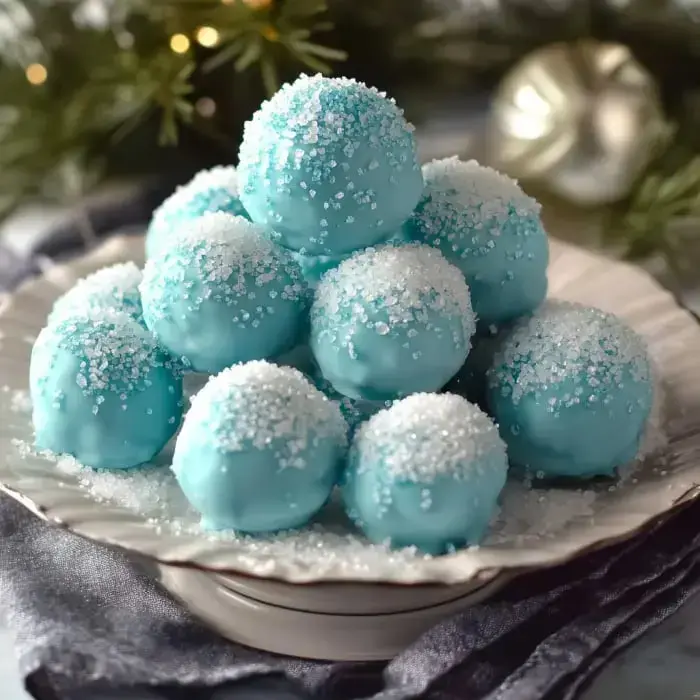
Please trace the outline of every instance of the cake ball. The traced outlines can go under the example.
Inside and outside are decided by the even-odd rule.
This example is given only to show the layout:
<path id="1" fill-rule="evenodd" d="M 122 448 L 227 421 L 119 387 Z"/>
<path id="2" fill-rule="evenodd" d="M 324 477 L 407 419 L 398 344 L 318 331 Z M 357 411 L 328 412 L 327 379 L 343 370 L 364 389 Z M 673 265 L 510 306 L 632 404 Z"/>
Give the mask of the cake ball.
<path id="1" fill-rule="evenodd" d="M 418 202 L 423 189 L 412 126 L 405 120 L 402 110 L 383 93 L 354 80 L 318 76 L 302 76 L 292 84 L 285 85 L 261 107 L 246 125 L 239 155 L 239 176 L 241 200 L 254 221 L 269 226 L 282 245 L 306 254 L 336 257 L 385 240 L 408 218 Z"/>
<path id="2" fill-rule="evenodd" d="M 536 200 L 526 195 L 514 180 L 474 161 L 463 162 L 455 157 L 429 162 L 423 168 L 425 192 L 413 216 L 406 225 L 411 237 L 439 248 L 447 258 L 463 272 L 470 288 L 473 307 L 482 325 L 501 324 L 535 309 L 545 298 L 547 289 L 548 241 L 540 219 L 540 206 Z"/>
<path id="3" fill-rule="evenodd" d="M 211 379 L 194 398 L 177 441 L 172 468 L 184 493 L 194 508 L 201 514 L 203 527 L 214 530 L 231 529 L 251 533 L 261 533 L 303 526 L 323 507 L 338 479 L 347 447 L 347 427 L 338 409 L 297 370 L 261 361 L 253 361 L 227 369 Z"/>
<path id="4" fill-rule="evenodd" d="M 167 248 L 146 263 L 141 288 L 145 322 L 162 345 L 194 371 L 216 373 L 235 363 L 276 356 L 294 347 L 304 326 L 308 303 L 306 288 L 299 268 L 289 253 L 269 240 L 260 227 L 241 217 L 220 212 L 205 215 L 182 226 L 172 238 Z"/>
<path id="5" fill-rule="evenodd" d="M 79 313 L 64 316 L 42 330 L 32 350 L 30 369 L 30 386 L 37 448 L 72 455 L 83 465 L 97 468 L 118 469 L 134 467 L 149 461 L 161 450 L 178 429 L 182 413 L 182 376 L 172 361 L 157 345 L 149 332 L 124 313 L 107 310 L 91 313 Z"/>
<path id="6" fill-rule="evenodd" d="M 149 258 L 158 254 L 169 242 L 171 235 L 182 223 L 198 217 L 206 213 L 224 212 L 249 218 L 239 198 L 238 189 L 238 176 L 235 166 L 217 166 L 211 169 L 199 171 L 189 183 L 180 187 L 154 211 L 146 236 L 146 254 Z"/>
<path id="7" fill-rule="evenodd" d="M 106 309 L 123 312 L 143 325 L 142 308 L 139 287 L 142 277 L 141 271 L 132 261 L 106 267 L 80 280 L 68 291 L 56 301 L 49 316 L 49 324 L 63 317 L 81 311 L 92 312 Z"/>
<path id="8" fill-rule="evenodd" d="M 588 477 L 613 474 L 615 468 L 635 459 L 652 405 L 653 389 L 649 359 L 645 345 L 639 336 L 614 316 L 597 309 L 560 301 L 548 301 L 531 316 L 518 321 L 500 344 L 488 374 L 488 404 L 508 447 L 510 462 L 529 471 L 549 476 Z"/>
<path id="9" fill-rule="evenodd" d="M 373 542 L 388 542 L 395 548 L 414 546 L 426 553 L 437 555 L 463 546 L 477 544 L 485 535 L 507 476 L 506 449 L 495 425 L 486 414 L 463 398 L 452 394 L 415 394 L 378 413 L 358 429 L 352 443 L 342 489 L 343 497 L 350 517 Z"/>
<path id="10" fill-rule="evenodd" d="M 339 266 L 342 261 L 349 256 L 335 257 L 320 255 L 307 255 L 297 252 L 293 252 L 292 256 L 299 266 L 302 272 L 303 277 L 310 290 L 314 290 L 325 273 Z"/>
<path id="11" fill-rule="evenodd" d="M 475 319 L 470 302 L 469 290 L 459 270 L 448 262 L 439 251 L 429 246 L 414 244 L 399 246 L 388 244 L 357 253 L 326 274 L 317 287 L 311 311 L 310 346 L 322 374 L 339 393 L 354 399 L 385 401 L 417 392 L 440 390 L 464 363 L 470 348 L 470 340 L 475 328 Z"/>

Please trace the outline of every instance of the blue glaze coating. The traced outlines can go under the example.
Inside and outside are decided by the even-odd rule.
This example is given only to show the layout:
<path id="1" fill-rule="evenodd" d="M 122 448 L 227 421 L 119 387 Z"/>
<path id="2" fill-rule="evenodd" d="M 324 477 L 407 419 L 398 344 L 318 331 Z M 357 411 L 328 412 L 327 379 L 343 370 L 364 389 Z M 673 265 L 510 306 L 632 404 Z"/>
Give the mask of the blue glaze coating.
<path id="1" fill-rule="evenodd" d="M 43 329 L 33 348 L 30 369 L 30 387 L 33 406 L 33 419 L 38 449 L 73 455 L 81 464 L 96 468 L 120 469 L 134 467 L 148 462 L 161 450 L 178 429 L 182 414 L 182 378 L 175 365 L 157 346 L 149 333 L 126 315 L 102 310 L 98 315 L 80 314 L 65 317 Z"/>
<path id="2" fill-rule="evenodd" d="M 217 166 L 208 170 L 201 171 L 188 183 L 180 187 L 154 211 L 146 236 L 146 258 L 157 256 L 161 250 L 169 244 L 172 235 L 184 223 L 207 213 L 222 212 L 250 219 L 238 196 L 238 175 L 234 166 Z"/>
<path id="3" fill-rule="evenodd" d="M 240 197 L 252 219 L 273 229 L 275 237 L 286 247 L 311 255 L 339 256 L 385 240 L 408 218 L 419 200 L 423 187 L 422 176 L 418 165 L 413 131 L 395 102 L 376 90 L 348 78 L 328 78 L 318 75 L 312 77 L 302 76 L 292 84 L 283 86 L 270 100 L 264 103 L 245 128 L 239 155 Z"/>
<path id="4" fill-rule="evenodd" d="M 357 253 L 324 276 L 316 290 L 311 313 L 311 332 L 310 345 L 322 374 L 340 394 L 353 399 L 384 401 L 417 392 L 440 390 L 460 367 L 468 355 L 475 322 L 469 299 L 469 291 L 459 270 L 448 263 L 438 251 L 428 246 L 408 244 L 403 246 L 385 245 Z"/>
<path id="5" fill-rule="evenodd" d="M 513 180 L 473 161 L 463 162 L 454 157 L 426 164 L 423 168 L 425 192 L 411 219 L 405 225 L 408 235 L 413 239 L 438 247 L 449 260 L 461 269 L 470 288 L 473 307 L 480 322 L 487 325 L 507 322 L 536 308 L 545 298 L 547 289 L 548 241 L 540 219 L 540 205 L 524 193 Z"/>
<path id="6" fill-rule="evenodd" d="M 614 474 L 615 469 L 634 459 L 638 451 L 653 402 L 653 387 L 649 360 L 643 341 L 616 317 L 598 310 L 564 302 L 549 301 L 530 317 L 517 322 L 499 347 L 488 375 L 488 403 L 507 445 L 511 464 L 548 476 L 589 477 Z"/>
<path id="7" fill-rule="evenodd" d="M 338 267 L 343 260 L 348 256 L 339 257 L 307 255 L 294 251 L 292 257 L 300 267 L 304 279 L 311 290 L 315 289 L 325 273 Z"/>
<path id="8" fill-rule="evenodd" d="M 233 366 L 211 379 L 194 398 L 177 441 L 172 468 L 184 493 L 194 508 L 201 514 L 204 528 L 216 530 L 232 529 L 250 533 L 269 532 L 303 526 L 323 507 L 338 479 L 347 447 L 346 438 L 347 427 L 338 409 L 297 370 L 260 361 Z"/>
<path id="9" fill-rule="evenodd" d="M 219 212 L 202 216 L 177 233 L 168 248 L 146 264 L 141 290 L 146 324 L 168 350 L 195 371 L 215 373 L 235 363 L 280 355 L 293 347 L 303 332 L 308 304 L 307 291 L 299 269 L 288 252 L 271 242 L 259 227 L 245 219 Z"/>
<path id="10" fill-rule="evenodd" d="M 426 553 L 438 555 L 466 545 L 478 544 L 486 533 L 507 475 L 506 450 L 495 425 L 482 411 L 462 398 L 451 394 L 415 394 L 378 413 L 358 429 L 353 440 L 342 488 L 343 497 L 350 517 L 373 542 L 388 542 L 395 548 L 414 546 Z"/>
<path id="11" fill-rule="evenodd" d="M 141 271 L 132 261 L 105 267 L 80 280 L 56 301 L 48 319 L 49 323 L 53 323 L 67 316 L 82 312 L 91 313 L 106 309 L 125 313 L 138 322 L 144 325 L 139 287 L 142 277 Z"/>

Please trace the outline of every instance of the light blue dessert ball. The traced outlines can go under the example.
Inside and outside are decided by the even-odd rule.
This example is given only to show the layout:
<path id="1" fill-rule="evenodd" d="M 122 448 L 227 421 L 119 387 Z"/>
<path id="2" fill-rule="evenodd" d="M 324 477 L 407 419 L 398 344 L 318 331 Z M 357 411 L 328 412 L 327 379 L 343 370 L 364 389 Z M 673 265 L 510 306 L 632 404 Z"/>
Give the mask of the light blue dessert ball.
<path id="1" fill-rule="evenodd" d="M 153 214 L 146 236 L 146 254 L 148 258 L 156 256 L 163 248 L 168 246 L 172 235 L 184 223 L 207 213 L 220 212 L 250 218 L 239 199 L 237 170 L 234 166 L 217 166 L 207 170 L 203 170 L 196 174 L 190 182 L 180 187 L 157 208 Z"/>
<path id="2" fill-rule="evenodd" d="M 43 328 L 33 348 L 30 369 L 30 382 L 36 443 L 39 449 L 73 456 L 83 465 L 96 468 L 121 469 L 133 467 L 149 462 L 165 445 L 179 427 L 183 409 L 181 373 L 173 362 L 157 345 L 149 332 L 125 314 L 103 310 L 97 313 L 67 315 Z"/>
<path id="3" fill-rule="evenodd" d="M 269 226 L 282 245 L 306 254 L 336 257 L 385 240 L 409 217 L 419 200 L 423 187 L 412 127 L 394 101 L 375 89 L 348 78 L 328 78 L 318 75 L 312 77 L 302 76 L 293 83 L 284 86 L 260 108 L 246 125 L 239 155 L 240 198 L 254 221 Z"/>
<path id="4" fill-rule="evenodd" d="M 649 359 L 643 340 L 616 317 L 600 310 L 566 302 L 548 301 L 531 316 L 519 320 L 500 345 L 488 375 L 488 404 L 508 447 L 510 462 L 533 473 L 549 476 L 588 477 L 613 474 L 616 468 L 635 459 L 652 406 L 653 388 Z"/>
<path id="5" fill-rule="evenodd" d="M 78 281 L 75 285 L 55 302 L 48 319 L 50 324 L 77 312 L 97 312 L 104 310 L 123 312 L 141 324 L 144 324 L 139 286 L 142 278 L 142 272 L 132 261 L 103 268 Z"/>
<path id="6" fill-rule="evenodd" d="M 475 328 L 475 319 L 470 302 L 469 290 L 459 270 L 448 262 L 439 251 L 429 246 L 414 244 L 399 246 L 388 244 L 356 253 L 324 276 L 316 289 L 312 307 L 310 346 L 322 374 L 339 393 L 354 399 L 385 401 L 417 392 L 440 390 L 463 364 L 470 349 L 470 340 Z"/>
<path id="7" fill-rule="evenodd" d="M 167 350 L 194 371 L 216 373 L 235 363 L 277 356 L 295 346 L 304 327 L 308 306 L 307 291 L 298 266 L 289 253 L 269 240 L 261 228 L 243 218 L 219 212 L 205 215 L 183 226 L 173 237 L 168 247 L 146 263 L 141 289 L 145 323 Z"/>
<path id="8" fill-rule="evenodd" d="M 387 542 L 395 548 L 413 547 L 435 556 L 466 545 L 478 544 L 486 533 L 508 474 L 506 448 L 490 418 L 478 408 L 463 398 L 452 394 L 415 394 L 378 413 L 360 427 L 354 436 L 342 487 L 343 498 L 349 515 L 373 543 Z"/>
<path id="9" fill-rule="evenodd" d="M 314 290 L 325 273 L 338 267 L 342 261 L 349 256 L 335 257 L 320 255 L 307 255 L 294 251 L 292 256 L 299 266 L 302 272 L 303 277 L 307 284 L 310 290 Z"/>
<path id="10" fill-rule="evenodd" d="M 338 479 L 347 448 L 347 427 L 338 409 L 297 370 L 260 360 L 232 367 L 213 377 L 193 399 L 176 444 L 172 469 L 186 497 L 202 517 L 202 525 L 207 529 L 260 533 L 295 528 L 305 525 L 326 503 Z"/>
<path id="11" fill-rule="evenodd" d="M 461 269 L 470 287 L 473 307 L 481 323 L 487 325 L 507 322 L 535 309 L 545 298 L 547 289 L 548 241 L 540 219 L 540 206 L 536 200 L 526 195 L 514 180 L 474 161 L 462 162 L 456 157 L 431 162 L 423 166 L 425 192 L 406 228 L 413 239 L 438 247 L 449 260 Z"/>

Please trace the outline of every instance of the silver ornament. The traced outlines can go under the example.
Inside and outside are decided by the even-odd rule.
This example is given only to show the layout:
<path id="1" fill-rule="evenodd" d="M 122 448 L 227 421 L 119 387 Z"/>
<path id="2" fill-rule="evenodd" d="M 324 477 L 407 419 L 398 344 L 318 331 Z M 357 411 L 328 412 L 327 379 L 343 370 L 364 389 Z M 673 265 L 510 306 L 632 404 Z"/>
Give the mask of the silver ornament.
<path id="1" fill-rule="evenodd" d="M 619 200 L 628 193 L 633 183 L 648 164 L 658 143 L 669 132 L 654 80 L 623 45 L 585 40 L 577 43 L 560 43 L 547 46 L 528 55 L 507 74 L 497 91 L 493 105 L 493 154 L 498 166 L 512 176 L 538 182 L 554 193 L 580 205 L 601 205 Z"/>

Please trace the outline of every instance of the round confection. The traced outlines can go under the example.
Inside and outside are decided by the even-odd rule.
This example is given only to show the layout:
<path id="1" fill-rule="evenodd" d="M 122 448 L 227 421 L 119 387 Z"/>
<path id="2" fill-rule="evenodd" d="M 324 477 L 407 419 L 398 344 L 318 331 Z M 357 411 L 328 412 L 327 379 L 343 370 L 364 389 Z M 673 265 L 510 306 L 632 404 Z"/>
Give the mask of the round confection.
<path id="1" fill-rule="evenodd" d="M 139 288 L 142 277 L 141 271 L 132 261 L 106 267 L 80 280 L 67 292 L 56 301 L 49 316 L 49 324 L 61 318 L 82 311 L 89 312 L 107 309 L 123 312 L 143 325 L 142 307 Z"/>
<path id="2" fill-rule="evenodd" d="M 470 303 L 469 290 L 459 270 L 448 262 L 439 251 L 429 246 L 414 244 L 398 246 L 388 244 L 357 253 L 324 275 L 316 290 L 311 312 L 311 349 L 323 375 L 339 393 L 354 399 L 384 401 L 421 391 L 433 391 L 442 388 L 464 363 L 470 348 L 470 340 L 475 328 L 475 319 Z"/>
<path id="3" fill-rule="evenodd" d="M 67 315 L 43 329 L 33 347 L 30 369 L 30 383 L 36 444 L 42 450 L 73 455 L 83 465 L 97 468 L 118 469 L 134 467 L 148 462 L 161 450 L 178 429 L 182 413 L 182 376 L 172 361 L 155 343 L 150 333 L 124 313 L 103 310 L 93 313 Z"/>
<path id="4" fill-rule="evenodd" d="M 205 215 L 184 225 L 172 239 L 168 247 L 146 263 L 141 289 L 145 321 L 162 345 L 194 371 L 215 373 L 235 363 L 276 356 L 292 348 L 303 328 L 308 307 L 307 291 L 298 266 L 286 251 L 269 240 L 260 227 L 243 218 L 219 212 Z"/>
<path id="5" fill-rule="evenodd" d="M 146 236 L 146 254 L 149 258 L 158 254 L 168 243 L 175 230 L 179 228 L 182 223 L 198 217 L 206 213 L 223 212 L 249 218 L 239 198 L 237 172 L 235 166 L 217 166 L 211 169 L 199 171 L 189 183 L 180 187 L 154 211 Z"/>
<path id="6" fill-rule="evenodd" d="M 227 369 L 212 379 L 194 398 L 177 441 L 172 468 L 185 495 L 202 517 L 202 525 L 207 529 L 220 530 L 231 529 L 253 534 L 302 527 L 324 506 L 337 482 L 347 447 L 346 439 L 347 427 L 338 409 L 297 370 L 261 361 L 254 361 Z"/>
<path id="7" fill-rule="evenodd" d="M 598 475 L 613 475 L 615 468 L 635 459 L 652 405 L 653 387 L 649 360 L 644 341 L 615 316 L 596 309 L 566 302 L 548 301 L 531 316 L 518 321 L 500 344 L 488 374 L 488 403 L 507 445 L 511 464 L 549 476 L 592 477 Z"/>
<path id="8" fill-rule="evenodd" d="M 389 542 L 394 548 L 413 546 L 430 554 L 440 554 L 465 545 L 479 544 L 486 532 L 507 476 L 506 449 L 495 425 L 487 415 L 463 398 L 452 394 L 415 394 L 378 413 L 358 429 L 353 440 L 342 487 L 343 497 L 350 517 L 373 542 Z"/>
<path id="9" fill-rule="evenodd" d="M 385 240 L 409 217 L 419 200 L 423 187 L 412 127 L 394 101 L 375 89 L 348 78 L 328 78 L 318 75 L 312 77 L 302 76 L 292 84 L 285 85 L 268 101 L 264 103 L 245 128 L 239 155 L 239 176 L 241 199 L 253 220 L 269 226 L 282 245 L 306 254 L 336 257 Z"/>
<path id="10" fill-rule="evenodd" d="M 470 287 L 473 307 L 480 321 L 485 325 L 507 322 L 536 308 L 545 298 L 547 289 L 548 241 L 540 219 L 540 206 L 536 200 L 526 195 L 514 180 L 474 161 L 463 162 L 454 157 L 428 163 L 423 168 L 425 192 L 414 214 L 406 225 L 413 239 L 438 247 L 448 259 L 461 269 Z"/>

